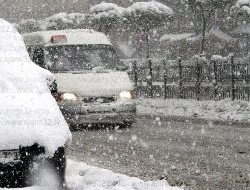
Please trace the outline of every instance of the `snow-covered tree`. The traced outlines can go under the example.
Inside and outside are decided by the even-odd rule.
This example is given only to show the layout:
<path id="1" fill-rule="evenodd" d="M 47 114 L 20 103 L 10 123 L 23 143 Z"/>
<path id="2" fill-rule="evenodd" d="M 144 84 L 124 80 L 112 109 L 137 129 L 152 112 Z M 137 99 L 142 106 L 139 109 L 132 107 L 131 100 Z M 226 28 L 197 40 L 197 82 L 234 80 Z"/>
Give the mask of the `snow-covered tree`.
<path id="1" fill-rule="evenodd" d="M 141 40 L 145 41 L 148 46 L 149 36 L 149 31 L 157 27 L 162 26 L 172 19 L 174 14 L 171 8 L 163 4 L 153 0 L 154 1 L 144 2 L 138 2 L 134 3 L 129 7 L 125 9 L 124 16 L 124 20 L 127 26 L 138 33 L 142 33 L 140 35 Z M 147 57 L 149 57 L 149 53 L 147 49 Z"/>
<path id="2" fill-rule="evenodd" d="M 99 31 L 104 32 L 106 35 L 112 28 L 112 27 L 116 25 L 123 17 L 124 12 L 124 8 L 117 5 L 118 4 L 112 3 L 108 3 L 102 2 L 102 3 L 92 6 L 89 13 L 88 18 L 89 23 L 90 21 L 90 25 Z"/>
<path id="3" fill-rule="evenodd" d="M 23 20 L 19 23 L 14 25 L 18 30 L 21 33 L 25 33 L 38 31 L 45 30 L 56 30 L 84 28 L 86 27 L 86 22 L 85 15 L 80 13 L 72 13 L 68 14 L 63 12 L 51 16 L 46 18 L 43 20 L 37 20 L 33 19 Z"/>
<path id="4" fill-rule="evenodd" d="M 133 3 L 130 7 L 126 8 L 124 16 L 132 28 L 139 29 L 143 31 L 148 31 L 154 28 L 162 25 L 173 18 L 173 13 L 172 9 L 167 6 L 163 4 L 153 0 L 154 1 L 144 2 L 139 2 Z"/>
<path id="5" fill-rule="evenodd" d="M 44 30 L 44 27 L 43 27 L 45 23 L 44 21 L 32 19 L 27 19 L 29 20 L 22 20 L 20 23 L 16 24 L 15 25 L 15 26 L 20 33 L 24 33 L 33 32 L 37 31 Z"/>
<path id="6" fill-rule="evenodd" d="M 231 7 L 231 17 L 233 29 L 237 29 L 238 31 L 238 27 L 244 27 L 245 24 L 250 22 L 250 0 L 237 0 L 235 4 Z M 241 25 L 243 26 L 240 26 Z"/>
<path id="7" fill-rule="evenodd" d="M 204 51 L 204 46 L 206 35 L 206 31 L 208 22 L 211 18 L 211 16 L 215 11 L 216 10 L 223 8 L 230 2 L 232 1 L 230 0 L 186 0 L 186 2 L 193 11 L 197 17 L 198 18 L 197 20 L 201 22 L 201 39 L 200 43 L 199 54 L 202 54 Z"/>
<path id="8" fill-rule="evenodd" d="M 85 25 L 85 15 L 80 13 L 72 13 L 68 14 L 64 12 L 60 13 L 59 13 L 45 19 L 46 25 L 46 30 L 59 30 L 68 29 L 83 28 Z"/>
<path id="9" fill-rule="evenodd" d="M 234 4 L 236 5 L 232 6 L 231 10 L 232 14 L 241 15 L 243 14 L 250 15 L 250 0 L 239 0 Z"/>

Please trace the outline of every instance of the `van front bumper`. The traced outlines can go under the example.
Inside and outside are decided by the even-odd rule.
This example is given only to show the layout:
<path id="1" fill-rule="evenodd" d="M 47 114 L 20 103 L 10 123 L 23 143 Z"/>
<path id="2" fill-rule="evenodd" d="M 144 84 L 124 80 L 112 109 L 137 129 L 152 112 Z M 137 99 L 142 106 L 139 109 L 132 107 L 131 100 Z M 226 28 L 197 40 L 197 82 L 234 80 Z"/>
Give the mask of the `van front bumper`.
<path id="1" fill-rule="evenodd" d="M 59 106 L 66 120 L 69 124 L 99 124 L 97 123 L 106 124 L 124 123 L 127 122 L 132 123 L 135 121 L 136 109 L 136 105 L 134 102 L 126 101 L 118 101 L 110 103 L 86 104 L 75 104 L 77 103 L 72 104 L 68 104 L 60 103 Z"/>

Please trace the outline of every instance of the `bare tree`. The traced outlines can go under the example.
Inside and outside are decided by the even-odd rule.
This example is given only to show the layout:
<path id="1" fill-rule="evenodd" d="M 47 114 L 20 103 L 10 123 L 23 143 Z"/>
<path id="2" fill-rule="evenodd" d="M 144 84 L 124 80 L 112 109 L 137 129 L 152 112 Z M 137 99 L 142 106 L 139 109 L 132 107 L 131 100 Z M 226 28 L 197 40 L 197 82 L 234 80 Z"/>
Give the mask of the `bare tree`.
<path id="1" fill-rule="evenodd" d="M 206 37 L 206 35 L 207 25 L 211 18 L 211 15 L 216 11 L 214 10 L 222 9 L 230 2 L 232 1 L 230 0 L 186 0 L 187 3 L 195 15 L 197 16 L 197 20 L 200 21 L 201 25 L 201 38 L 199 52 L 200 55 L 204 53 L 204 45 Z"/>

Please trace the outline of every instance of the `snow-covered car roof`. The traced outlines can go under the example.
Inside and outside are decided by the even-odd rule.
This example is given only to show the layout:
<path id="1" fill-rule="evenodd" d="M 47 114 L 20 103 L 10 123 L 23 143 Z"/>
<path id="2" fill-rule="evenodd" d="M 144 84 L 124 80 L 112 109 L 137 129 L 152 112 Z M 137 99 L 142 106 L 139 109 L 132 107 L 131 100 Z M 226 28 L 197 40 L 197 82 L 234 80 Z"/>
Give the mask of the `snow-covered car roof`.
<path id="1" fill-rule="evenodd" d="M 11 24 L 1 19 L 0 20 L 0 86 L 0 150 L 4 150 L 17 149 L 21 146 L 30 146 L 37 142 L 40 146 L 44 146 L 47 154 L 52 155 L 60 147 L 64 146 L 67 142 L 71 140 L 71 134 L 68 126 L 58 107 L 56 102 L 52 96 L 47 84 L 53 82 L 54 78 L 50 72 L 35 65 L 30 59 L 21 36 Z"/>
<path id="2" fill-rule="evenodd" d="M 105 34 L 103 33 L 88 29 L 77 29 L 73 30 L 68 30 L 48 31 L 42 31 L 24 34 L 23 33 L 23 38 L 25 42 L 26 45 L 39 45 L 47 46 L 68 45 L 78 45 L 82 44 L 91 45 L 111 45 L 111 43 Z M 58 35 L 63 35 L 67 38 L 66 39 L 65 41 L 60 41 L 60 43 L 53 43 L 52 40 L 51 40 L 53 36 L 60 36 Z"/>

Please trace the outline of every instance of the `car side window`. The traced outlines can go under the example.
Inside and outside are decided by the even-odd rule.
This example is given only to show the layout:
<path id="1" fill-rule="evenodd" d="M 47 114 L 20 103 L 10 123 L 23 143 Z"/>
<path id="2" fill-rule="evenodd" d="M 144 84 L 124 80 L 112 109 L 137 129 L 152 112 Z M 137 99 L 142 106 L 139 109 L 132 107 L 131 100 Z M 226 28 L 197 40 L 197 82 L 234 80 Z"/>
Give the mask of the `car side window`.
<path id="1" fill-rule="evenodd" d="M 41 67 L 43 67 L 44 69 L 45 65 L 44 52 L 43 48 L 39 47 L 37 47 L 34 52 L 34 55 L 32 61 L 34 62 Z"/>

